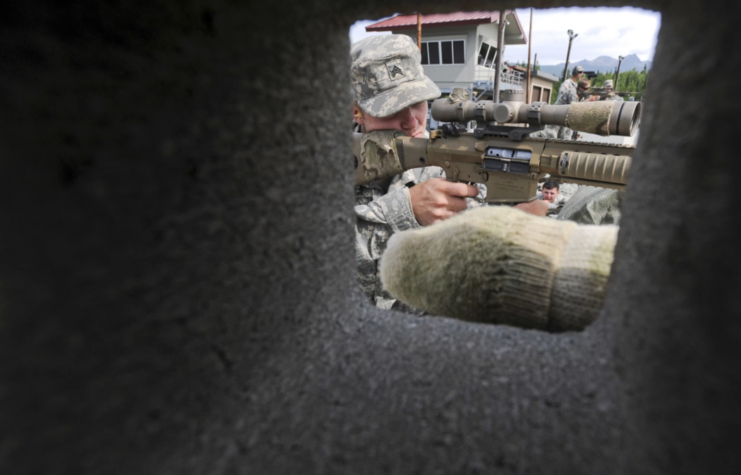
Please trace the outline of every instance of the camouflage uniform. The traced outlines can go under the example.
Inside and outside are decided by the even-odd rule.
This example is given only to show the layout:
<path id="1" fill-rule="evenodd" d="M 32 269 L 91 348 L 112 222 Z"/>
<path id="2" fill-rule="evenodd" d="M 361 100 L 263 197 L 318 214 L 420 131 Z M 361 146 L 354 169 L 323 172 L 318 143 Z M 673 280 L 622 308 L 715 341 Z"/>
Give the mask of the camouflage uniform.
<path id="1" fill-rule="evenodd" d="M 621 211 L 624 196 L 624 192 L 616 190 L 590 186 L 580 186 L 576 192 L 567 202 L 561 211 L 558 215 L 557 219 L 574 221 L 580 224 L 597 225 L 602 225 L 609 224 L 620 225 Z"/>

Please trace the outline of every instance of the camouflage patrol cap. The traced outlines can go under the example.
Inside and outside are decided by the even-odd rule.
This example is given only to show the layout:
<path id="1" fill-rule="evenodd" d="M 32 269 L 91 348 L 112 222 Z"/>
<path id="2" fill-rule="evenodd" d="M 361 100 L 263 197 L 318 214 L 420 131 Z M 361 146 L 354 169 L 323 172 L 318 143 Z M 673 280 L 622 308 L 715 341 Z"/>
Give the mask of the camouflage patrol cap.
<path id="1" fill-rule="evenodd" d="M 606 80 L 605 79 L 604 86 L 605 87 L 613 88 L 613 81 L 610 79 Z"/>
<path id="2" fill-rule="evenodd" d="M 573 68 L 572 75 L 576 75 L 584 72 L 584 68 L 582 66 L 578 65 Z"/>
<path id="3" fill-rule="evenodd" d="M 425 76 L 421 61 L 420 51 L 411 38 L 405 35 L 379 35 L 366 38 L 353 44 L 351 48 L 351 77 L 354 96 L 360 108 L 374 117 L 386 117 L 414 104 L 439 97 L 442 93 L 435 83 Z"/>

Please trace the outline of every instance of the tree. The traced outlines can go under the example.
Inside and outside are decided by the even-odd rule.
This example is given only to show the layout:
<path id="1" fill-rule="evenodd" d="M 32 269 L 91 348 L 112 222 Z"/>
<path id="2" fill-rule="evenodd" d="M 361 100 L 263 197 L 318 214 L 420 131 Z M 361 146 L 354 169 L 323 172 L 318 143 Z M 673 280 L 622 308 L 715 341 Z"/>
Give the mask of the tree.
<path id="1" fill-rule="evenodd" d="M 551 92 L 550 104 L 554 104 L 557 100 L 559 91 L 563 81 L 558 81 L 554 83 L 553 84 L 553 88 Z"/>
<path id="2" fill-rule="evenodd" d="M 616 92 L 630 92 L 636 100 L 640 100 L 645 90 L 649 72 L 645 64 L 643 70 L 638 72 L 635 68 L 629 71 L 621 72 L 617 86 Z M 610 79 L 615 80 L 615 73 L 605 73 L 599 72 L 597 76 L 593 78 L 591 84 L 593 88 L 599 88 L 603 87 L 606 80 Z"/>

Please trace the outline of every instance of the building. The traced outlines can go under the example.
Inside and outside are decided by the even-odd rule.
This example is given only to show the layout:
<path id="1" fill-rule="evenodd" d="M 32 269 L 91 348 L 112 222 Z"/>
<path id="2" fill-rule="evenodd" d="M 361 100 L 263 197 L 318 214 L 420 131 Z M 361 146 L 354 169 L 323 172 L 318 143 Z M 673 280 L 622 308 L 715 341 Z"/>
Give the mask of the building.
<path id="1" fill-rule="evenodd" d="M 530 102 L 543 102 L 550 103 L 551 98 L 554 85 L 558 81 L 558 77 L 540 70 L 533 70 L 531 73 L 531 80 Z M 527 72 L 527 68 L 515 65 L 508 65 L 509 68 L 518 72 L 526 78 Z"/>
<path id="2" fill-rule="evenodd" d="M 527 39 L 516 12 L 512 10 L 506 10 L 505 17 L 504 41 L 501 47 L 498 43 L 499 11 L 460 12 L 443 14 L 422 15 L 422 62 L 426 75 L 436 83 L 444 94 L 451 92 L 453 88 L 462 87 L 473 93 L 472 97 L 492 99 L 496 64 L 498 54 L 503 53 L 507 45 L 527 45 Z M 389 32 L 408 35 L 417 42 L 417 15 L 404 15 L 390 18 L 365 27 L 368 32 Z M 501 75 L 500 90 L 509 89 L 525 89 L 527 77 L 526 68 L 515 68 L 503 64 Z M 537 86 L 538 96 L 548 97 L 553 84 L 545 78 L 538 78 L 539 83 L 533 82 Z"/>

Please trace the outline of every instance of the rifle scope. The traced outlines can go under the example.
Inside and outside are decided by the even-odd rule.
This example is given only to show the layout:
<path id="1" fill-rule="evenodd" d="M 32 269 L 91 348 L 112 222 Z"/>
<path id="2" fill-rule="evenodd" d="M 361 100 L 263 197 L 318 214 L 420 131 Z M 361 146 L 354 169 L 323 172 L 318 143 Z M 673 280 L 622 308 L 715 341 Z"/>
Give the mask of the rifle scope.
<path id="1" fill-rule="evenodd" d="M 435 100 L 432 105 L 432 117 L 439 122 L 466 122 L 471 121 L 522 124 L 528 124 L 532 127 L 547 125 L 565 126 L 575 130 L 605 136 L 613 135 L 632 136 L 640 120 L 641 102 L 606 101 L 590 102 L 576 102 L 569 105 L 550 105 L 544 102 L 536 102 L 528 105 L 524 101 L 524 91 L 509 90 L 504 92 L 504 102 L 481 101 L 475 102 L 469 100 L 454 102 L 447 98 Z"/>

